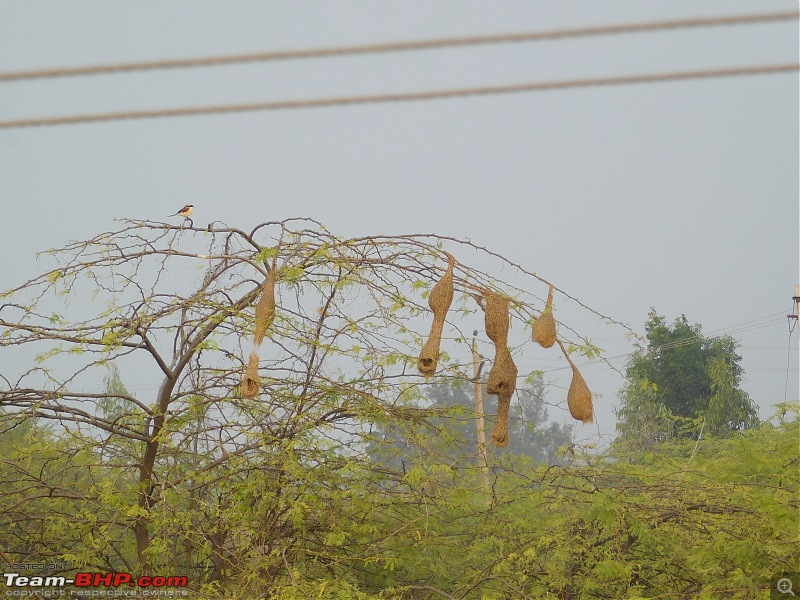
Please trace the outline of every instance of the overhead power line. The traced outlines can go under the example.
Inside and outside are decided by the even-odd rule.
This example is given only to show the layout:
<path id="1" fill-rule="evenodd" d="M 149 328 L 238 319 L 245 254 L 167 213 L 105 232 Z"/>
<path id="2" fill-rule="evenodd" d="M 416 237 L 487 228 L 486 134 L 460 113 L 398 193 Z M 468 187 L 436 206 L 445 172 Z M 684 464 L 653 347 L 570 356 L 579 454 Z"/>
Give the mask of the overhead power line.
<path id="1" fill-rule="evenodd" d="M 757 329 L 774 326 L 783 322 L 783 313 L 781 312 L 721 328 L 705 334 L 692 334 L 664 343 L 640 348 L 632 351 L 602 358 L 607 364 L 611 361 L 630 357 L 642 351 L 650 352 L 674 349 L 695 343 L 702 340 L 714 340 Z M 565 370 L 572 368 L 567 365 L 542 370 L 545 374 Z M 580 362 L 575 366 L 584 367 L 592 365 L 595 361 Z M 783 368 L 777 370 L 783 373 Z"/>
<path id="2" fill-rule="evenodd" d="M 695 79 L 784 73 L 800 71 L 800 64 L 783 64 L 650 74 L 522 83 L 516 84 L 369 95 L 274 101 L 254 103 L 171 108 L 149 110 L 118 112 L 35 118 L 0 121 L 0 129 L 52 126 L 127 120 L 278 110 L 302 109 L 409 101 L 427 101 L 462 97 L 530 92 L 589 87 L 688 80 Z"/>
<path id="3" fill-rule="evenodd" d="M 800 13 L 794 12 L 767 13 L 622 24 L 533 32 L 432 39 L 412 41 L 324 48 L 292 50 L 166 60 L 22 71 L 0 73 L 0 82 L 75 76 L 100 75 L 116 73 L 196 67 L 205 67 L 256 62 L 333 57 L 353 55 L 425 50 L 481 45 L 542 41 L 569 38 L 620 34 L 675 29 L 746 24 L 800 19 Z"/>

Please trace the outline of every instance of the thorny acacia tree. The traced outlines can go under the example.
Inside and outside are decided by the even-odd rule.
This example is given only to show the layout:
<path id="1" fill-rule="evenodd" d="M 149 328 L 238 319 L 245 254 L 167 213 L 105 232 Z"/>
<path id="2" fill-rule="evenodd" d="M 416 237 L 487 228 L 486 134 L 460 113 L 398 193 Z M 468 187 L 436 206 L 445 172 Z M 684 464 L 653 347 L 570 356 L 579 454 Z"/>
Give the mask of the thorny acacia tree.
<path id="1" fill-rule="evenodd" d="M 208 582 L 223 582 L 229 573 L 267 582 L 286 566 L 291 545 L 322 530 L 320 514 L 335 522 L 337 503 L 351 502 L 351 468 L 367 446 L 371 422 L 401 421 L 419 428 L 434 411 L 417 408 L 409 401 L 421 380 L 414 367 L 429 319 L 425 295 L 444 270 L 443 245 L 456 255 L 482 255 L 500 265 L 516 267 L 530 289 L 513 287 L 459 262 L 455 274 L 457 296 L 447 323 L 452 338 L 444 345 L 437 379 L 469 378 L 469 367 L 446 355 L 459 341 L 459 317 L 477 311 L 472 294 L 480 288 L 496 289 L 512 297 L 511 319 L 528 325 L 542 308 L 542 278 L 471 242 L 433 235 L 378 236 L 342 240 L 311 219 L 262 223 L 249 232 L 223 226 L 178 228 L 155 222 L 123 221 L 122 228 L 48 252 L 58 266 L 0 296 L 0 349 L 7 361 L 0 379 L 0 432 L 27 437 L 24 447 L 17 442 L 1 463 L 6 486 L 0 495 L 8 547 L 0 549 L 22 560 L 66 558 L 78 565 L 149 573 L 166 566 Z M 251 350 L 254 304 L 270 268 L 277 269 L 278 314 L 260 351 L 261 393 L 250 401 L 239 393 L 245 362 Z M 562 322 L 559 336 L 588 355 L 597 350 Z M 243 527 L 243 510 L 258 516 L 257 527 Z M 328 504 L 310 511 L 324 488 Z M 12 376 L 7 365 L 28 365 Z M 32 452 L 44 465 L 32 470 Z"/>

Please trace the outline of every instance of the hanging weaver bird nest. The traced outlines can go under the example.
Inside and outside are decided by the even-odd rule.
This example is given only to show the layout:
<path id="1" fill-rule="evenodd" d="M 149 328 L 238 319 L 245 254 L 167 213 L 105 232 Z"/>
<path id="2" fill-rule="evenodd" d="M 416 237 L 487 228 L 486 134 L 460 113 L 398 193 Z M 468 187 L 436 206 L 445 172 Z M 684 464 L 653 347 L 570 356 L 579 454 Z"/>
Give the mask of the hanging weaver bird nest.
<path id="1" fill-rule="evenodd" d="M 513 394 L 515 388 L 518 371 L 509 351 L 506 347 L 497 349 L 494 362 L 488 376 L 487 385 L 487 393 L 499 395 L 506 393 Z"/>
<path id="2" fill-rule="evenodd" d="M 563 353 L 570 364 L 573 374 L 572 379 L 567 396 L 567 401 L 570 412 L 573 418 L 584 423 L 589 423 L 593 422 L 593 405 L 591 392 L 583 377 L 576 366 L 570 358 L 563 345 L 559 342 Z"/>
<path id="3" fill-rule="evenodd" d="M 435 373 L 438 363 L 441 338 L 446 316 L 452 302 L 454 294 L 454 282 L 453 271 L 455 263 L 454 257 L 448 253 L 445 253 L 448 259 L 448 266 L 446 272 L 430 292 L 428 300 L 431 309 L 434 315 L 433 321 L 428 339 L 421 351 L 418 360 L 418 370 L 422 375 L 430 376 Z"/>
<path id="4" fill-rule="evenodd" d="M 545 348 L 550 348 L 555 344 L 557 337 L 556 322 L 552 313 L 552 303 L 554 290 L 552 284 L 549 288 L 547 301 L 544 310 L 534 323 L 532 329 L 532 339 Z"/>
<path id="5" fill-rule="evenodd" d="M 254 338 L 255 347 L 259 347 L 263 341 L 267 330 L 274 320 L 276 307 L 275 298 L 275 268 L 271 268 L 266 281 L 264 284 L 262 294 L 255 311 L 256 320 Z"/>
<path id="6" fill-rule="evenodd" d="M 434 375 L 438 364 L 439 351 L 441 338 L 441 332 L 434 331 L 433 327 L 429 338 L 421 350 L 418 360 L 418 372 L 426 377 Z"/>
<path id="7" fill-rule="evenodd" d="M 507 347 L 507 342 L 510 320 L 510 301 L 507 297 L 488 290 L 482 290 L 483 301 L 482 306 L 485 312 L 485 328 L 487 335 L 495 345 L 495 357 L 487 381 L 487 393 L 498 395 L 498 416 L 492 431 L 491 440 L 497 447 L 505 447 L 509 444 L 508 421 L 508 415 L 511 398 L 515 390 L 518 370 Z"/>
<path id="8" fill-rule="evenodd" d="M 507 340 L 509 328 L 509 312 L 510 302 L 508 298 L 504 296 L 488 290 L 483 290 L 482 293 L 484 299 L 485 323 L 485 330 L 488 337 L 490 338 L 497 348 L 507 346 Z"/>
<path id="9" fill-rule="evenodd" d="M 258 365 L 259 361 L 257 352 L 254 350 L 250 355 L 248 364 L 241 385 L 241 392 L 243 397 L 248 398 L 253 398 L 260 392 L 260 380 L 258 370 Z"/>
<path id="10" fill-rule="evenodd" d="M 583 377 L 576 367 L 572 364 L 573 376 L 567 397 L 569 409 L 572 416 L 577 420 L 587 423 L 593 422 L 593 412 L 592 395 Z"/>
<path id="11" fill-rule="evenodd" d="M 498 447 L 506 447 L 509 443 L 508 416 L 512 392 L 501 392 L 498 396 L 498 410 L 497 419 L 492 429 L 491 438 L 494 445 Z"/>

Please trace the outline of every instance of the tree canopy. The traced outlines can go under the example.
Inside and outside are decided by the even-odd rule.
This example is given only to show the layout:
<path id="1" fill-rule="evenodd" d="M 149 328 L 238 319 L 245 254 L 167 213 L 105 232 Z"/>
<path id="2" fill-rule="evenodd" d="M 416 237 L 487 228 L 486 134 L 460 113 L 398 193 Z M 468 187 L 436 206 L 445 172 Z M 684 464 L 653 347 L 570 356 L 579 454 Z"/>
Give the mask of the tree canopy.
<path id="1" fill-rule="evenodd" d="M 387 483 L 353 467 L 364 458 L 372 423 L 394 422 L 421 428 L 448 408 L 421 409 L 410 403 L 423 379 L 414 370 L 430 313 L 424 301 L 447 264 L 457 295 L 449 315 L 433 381 L 465 377 L 462 364 L 448 352 L 469 346 L 459 333 L 458 320 L 484 308 L 474 301 L 491 290 L 509 300 L 507 319 L 526 329 L 542 310 L 541 293 L 552 285 L 521 266 L 468 241 L 432 235 L 337 237 L 311 219 L 293 219 L 256 225 L 250 232 L 217 224 L 202 228 L 125 220 L 123 228 L 46 252 L 57 266 L 0 296 L 0 347 L 22 367 L 16 374 L 4 368 L 0 393 L 3 430 L 12 431 L 27 423 L 38 435 L 37 448 L 71 457 L 70 467 L 47 459 L 58 478 L 33 477 L 22 462 L 9 463 L 11 481 L 19 481 L 19 498 L 11 485 L 4 497 L 21 515 L 41 502 L 64 504 L 40 524 L 41 532 L 13 551 L 23 556 L 64 556 L 77 565 L 151 573 L 169 563 L 209 585 L 262 572 L 270 582 L 285 566 L 288 554 L 303 538 L 321 535 L 315 521 L 335 513 L 347 489 L 383 490 Z M 513 266 L 527 290 L 504 282 L 462 260 L 457 265 L 443 249 L 445 243 L 453 254 L 477 255 L 501 268 Z M 595 349 L 564 323 L 560 337 L 572 348 L 590 355 Z M 276 284 L 277 309 L 270 320 L 258 317 L 268 284 Z M 260 524 L 238 517 L 243 503 L 258 512 Z M 103 532 L 90 545 L 81 541 L 100 526 Z M 86 530 L 71 526 L 78 514 Z M 558 289 L 561 298 L 587 308 Z M 105 389 L 97 389 L 98 378 L 106 377 Z M 407 474 L 395 473 L 399 485 Z"/>
<path id="2" fill-rule="evenodd" d="M 640 345 L 629 361 L 626 370 L 626 383 L 621 393 L 622 406 L 618 413 L 619 421 L 618 426 L 622 440 L 646 446 L 674 436 L 696 437 L 702 428 L 709 433 L 722 434 L 746 429 L 758 424 L 756 407 L 745 391 L 740 388 L 743 371 L 740 363 L 741 357 L 737 352 L 737 342 L 729 336 L 705 337 L 699 324 L 691 325 L 683 314 L 670 325 L 652 309 L 646 323 L 646 345 Z"/>
<path id="3" fill-rule="evenodd" d="M 57 266 L 0 296 L 0 465 L 0 557 L 8 564 L 58 561 L 62 572 L 91 571 L 187 575 L 192 598 L 440 598 L 479 599 L 756 595 L 775 571 L 795 568 L 798 478 L 796 468 L 797 406 L 786 405 L 777 420 L 725 440 L 669 440 L 660 452 L 610 458 L 578 453 L 553 459 L 569 431 L 546 423 L 541 378 L 527 372 L 510 408 L 511 450 L 494 454 L 488 487 L 470 465 L 464 440 L 474 424 L 454 381 L 471 381 L 470 345 L 462 333 L 462 320 L 480 311 L 480 291 L 502 295 L 509 307 L 501 322 L 527 332 L 544 310 L 544 295 L 555 289 L 557 300 L 600 315 L 520 265 L 466 240 L 430 235 L 339 238 L 314 221 L 296 219 L 257 225 L 250 232 L 214 224 L 205 229 L 126 220 L 121 228 L 47 252 Z M 445 271 L 450 254 L 478 257 L 492 266 L 484 270 L 462 258 L 453 267 L 454 305 L 445 317 L 437 370 L 426 380 L 415 369 L 431 318 L 424 300 Z M 726 399 L 738 386 L 737 373 L 710 363 L 711 395 L 705 410 L 711 421 L 714 394 Z M 562 350 L 596 357 L 599 350 L 561 319 L 557 338 Z M 399 463 L 379 459 L 375 448 L 396 448 L 397 435 L 386 445 L 385 431 L 402 432 L 414 447 Z M 264 320 L 258 306 L 271 276 L 276 283 L 274 321 Z M 519 274 L 513 284 L 492 276 L 505 268 Z M 262 344 L 255 344 L 258 323 L 269 322 Z M 491 421 L 495 407 L 489 396 L 485 408 Z M 250 392 L 242 388 L 255 364 Z M 501 348 L 507 359 L 521 349 Z"/>

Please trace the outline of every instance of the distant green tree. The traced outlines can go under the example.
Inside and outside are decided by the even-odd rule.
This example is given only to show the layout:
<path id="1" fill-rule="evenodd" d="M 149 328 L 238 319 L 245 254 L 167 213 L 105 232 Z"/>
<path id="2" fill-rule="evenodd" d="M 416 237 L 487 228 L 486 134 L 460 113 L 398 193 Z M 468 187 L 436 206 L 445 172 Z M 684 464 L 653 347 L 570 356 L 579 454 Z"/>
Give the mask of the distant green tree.
<path id="1" fill-rule="evenodd" d="M 448 457 L 453 465 L 472 465 L 477 452 L 477 434 L 473 384 L 458 380 L 447 383 L 438 383 L 430 385 L 423 389 L 421 403 L 429 406 L 438 415 L 428 420 L 431 428 L 426 435 L 404 430 L 395 424 L 391 424 L 379 431 L 372 455 L 377 460 L 385 462 L 397 467 L 405 460 L 417 457 L 421 454 L 434 452 Z M 573 428 L 548 421 L 548 413 L 544 401 L 544 384 L 541 377 L 536 377 L 531 384 L 518 390 L 509 412 L 509 424 L 510 442 L 507 448 L 500 449 L 489 446 L 490 452 L 531 457 L 535 462 L 550 464 L 557 462 L 559 449 L 569 445 L 572 439 Z M 485 389 L 483 394 L 486 436 L 488 441 L 497 411 L 497 397 L 486 394 Z"/>
<path id="2" fill-rule="evenodd" d="M 556 461 L 559 449 L 570 444 L 572 440 L 573 428 L 548 421 L 549 416 L 544 400 L 544 384 L 541 377 L 536 377 L 531 384 L 518 390 L 509 412 L 509 446 L 501 450 L 494 448 L 495 452 L 501 451 L 506 453 L 532 457 L 536 462 L 551 464 Z M 454 385 L 438 384 L 430 386 L 429 395 L 435 407 L 462 406 L 468 409 L 474 406 L 474 398 L 473 385 L 455 380 Z M 486 434 L 488 439 L 497 414 L 497 396 L 486 394 L 485 387 L 483 391 L 484 412 L 486 416 Z M 461 435 L 473 454 L 477 443 L 477 432 L 474 419 L 470 419 L 459 427 Z"/>
<path id="3" fill-rule="evenodd" d="M 740 388 L 743 373 L 737 342 L 729 336 L 703 337 L 700 324 L 690 325 L 683 314 L 670 325 L 651 308 L 646 326 L 647 345 L 639 347 L 628 363 L 626 373 L 627 382 L 619 395 L 623 404 L 617 413 L 620 441 L 644 448 L 672 437 L 696 437 L 702 427 L 705 432 L 721 435 L 750 428 L 758 424 L 756 407 L 746 392 Z"/>

